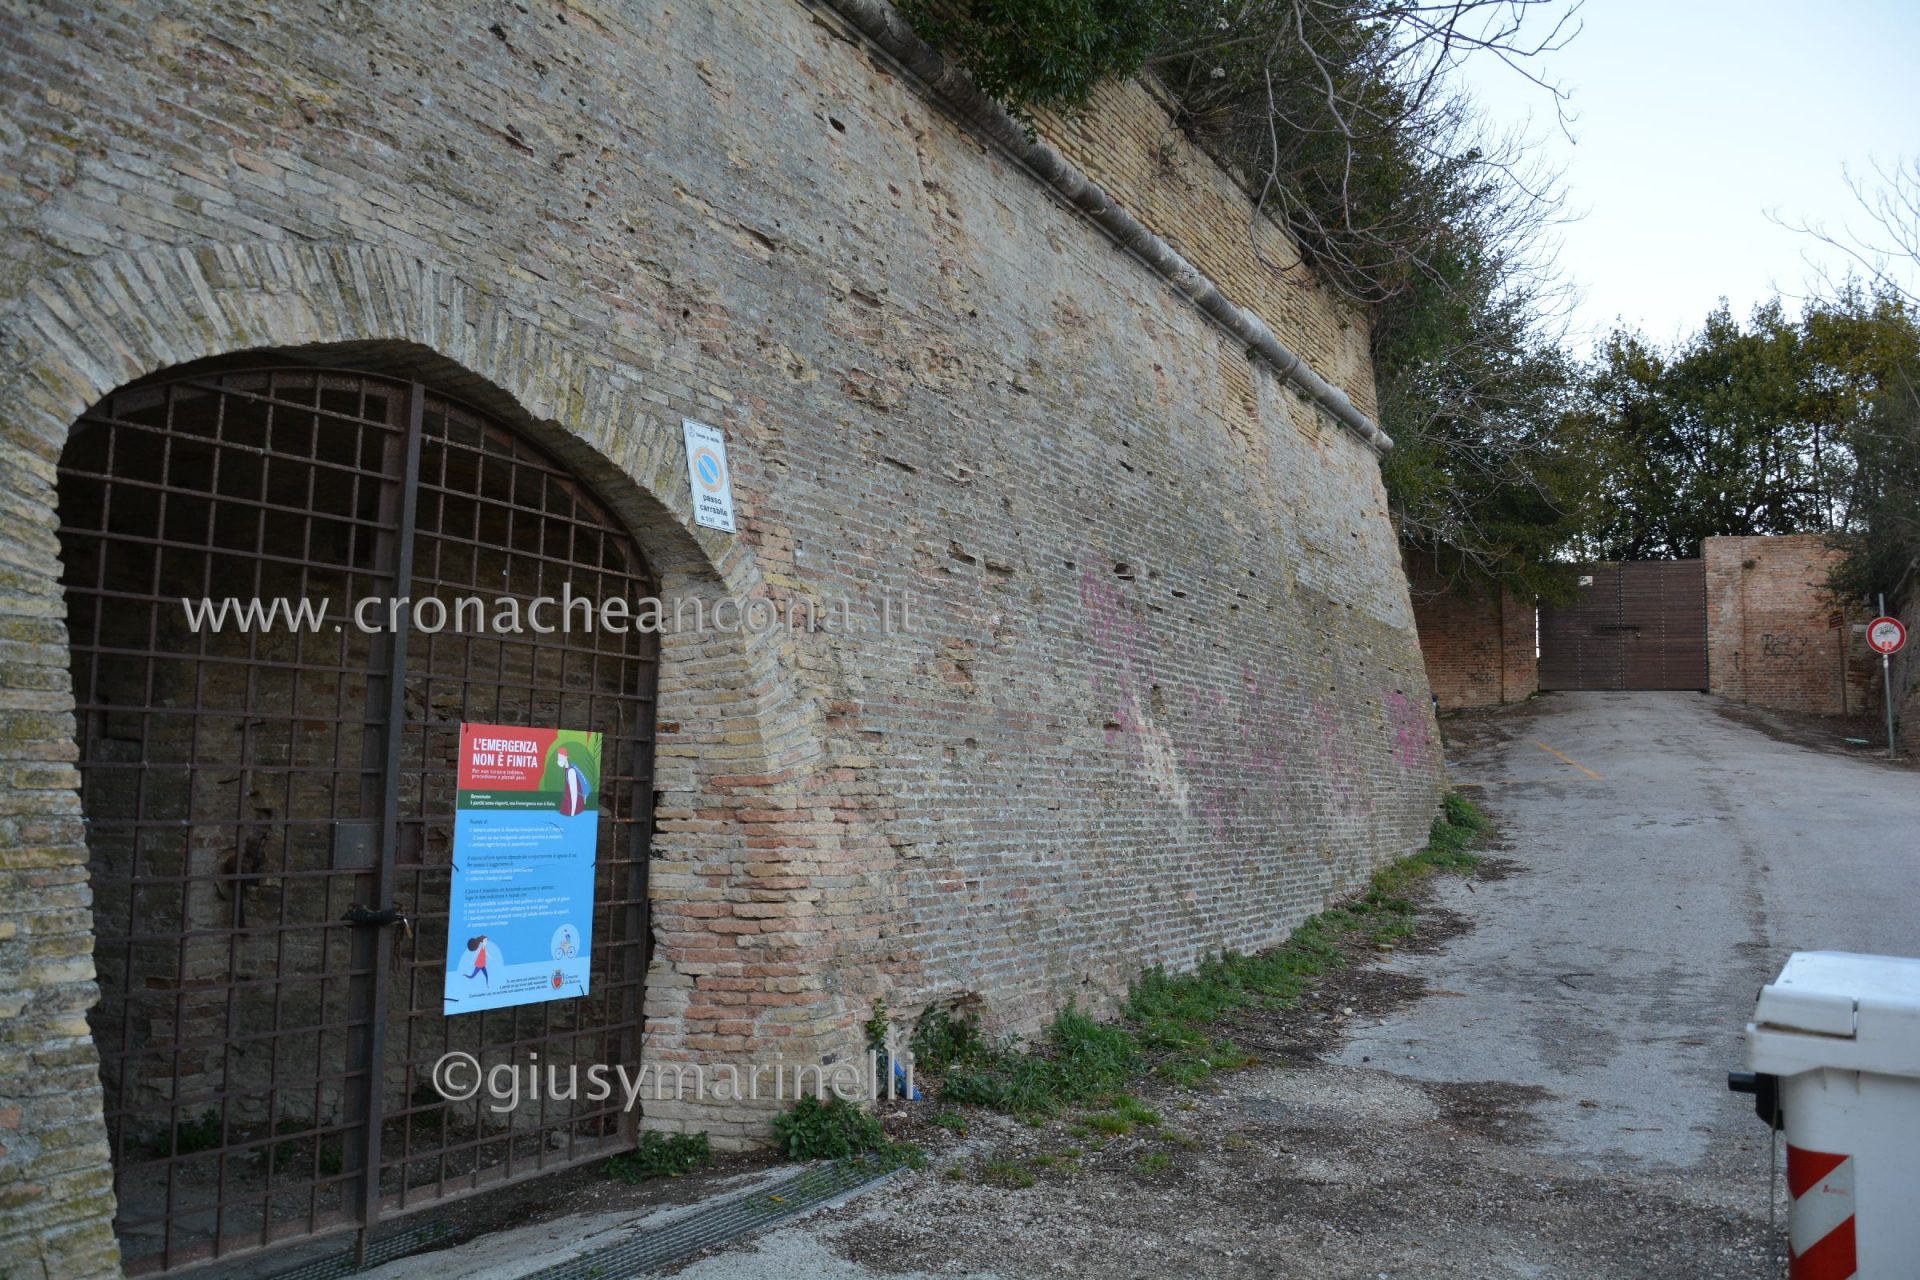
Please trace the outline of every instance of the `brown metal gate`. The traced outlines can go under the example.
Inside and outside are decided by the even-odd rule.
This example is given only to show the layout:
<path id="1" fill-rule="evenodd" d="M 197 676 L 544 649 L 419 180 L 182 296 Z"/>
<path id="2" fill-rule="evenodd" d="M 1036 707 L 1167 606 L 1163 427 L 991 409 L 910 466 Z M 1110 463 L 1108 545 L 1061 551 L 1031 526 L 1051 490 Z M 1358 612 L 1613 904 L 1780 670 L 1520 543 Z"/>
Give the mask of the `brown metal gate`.
<path id="1" fill-rule="evenodd" d="M 1539 612 L 1539 683 L 1543 690 L 1703 690 L 1707 688 L 1706 613 L 1704 567 L 1700 559 L 1669 561 L 1602 562 L 1578 567 L 1579 595 L 1566 605 L 1541 605 Z"/>
<path id="2" fill-rule="evenodd" d="M 563 592 L 596 599 L 652 595 L 652 574 L 620 522 L 555 461 L 504 425 L 406 380 L 303 368 L 227 372 L 138 384 L 108 397 L 77 423 L 60 465 L 60 524 L 101 998 L 90 1020 L 100 1054 L 123 1254 L 131 1274 L 165 1271 L 340 1229 L 368 1229 L 382 1215 L 608 1154 L 633 1138 L 619 1099 L 529 1102 L 509 1113 L 441 1098 L 428 1073 L 449 1050 L 522 1065 L 638 1061 L 646 945 L 645 892 L 657 636 L 556 630 L 413 629 L 382 605 L 351 615 L 359 600 L 437 597 L 456 619 L 461 598 L 529 603 Z M 457 734 L 463 720 L 601 730 L 606 733 L 590 997 L 445 1017 L 442 1012 Z M 261 620 L 189 623 L 183 598 L 328 603 L 325 621 Z"/>

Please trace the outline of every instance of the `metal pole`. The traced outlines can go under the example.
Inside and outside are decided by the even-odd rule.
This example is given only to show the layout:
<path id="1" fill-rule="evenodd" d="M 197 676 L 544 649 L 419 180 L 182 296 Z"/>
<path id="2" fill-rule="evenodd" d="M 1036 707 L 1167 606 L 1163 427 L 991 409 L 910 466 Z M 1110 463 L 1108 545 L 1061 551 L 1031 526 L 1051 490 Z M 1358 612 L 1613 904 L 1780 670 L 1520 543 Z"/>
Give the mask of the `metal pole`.
<path id="1" fill-rule="evenodd" d="M 1888 740 L 1889 760 L 1895 759 L 1896 753 L 1893 701 L 1891 687 L 1890 664 L 1890 655 L 1883 652 L 1883 684 Z M 1886 616 L 1884 592 L 1878 595 L 1878 616 Z"/>

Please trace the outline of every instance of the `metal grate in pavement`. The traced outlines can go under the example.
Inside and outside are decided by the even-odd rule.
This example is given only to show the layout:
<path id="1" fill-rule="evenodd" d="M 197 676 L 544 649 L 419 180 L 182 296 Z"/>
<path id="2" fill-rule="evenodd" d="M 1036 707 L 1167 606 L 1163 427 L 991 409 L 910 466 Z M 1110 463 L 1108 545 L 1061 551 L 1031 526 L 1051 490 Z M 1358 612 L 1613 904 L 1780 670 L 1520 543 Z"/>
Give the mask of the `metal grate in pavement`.
<path id="1" fill-rule="evenodd" d="M 529 1274 L 523 1280 L 630 1280 L 808 1212 L 832 1201 L 880 1185 L 906 1166 L 898 1160 L 848 1160 L 806 1167 L 773 1184 L 699 1208 L 656 1229 L 641 1232 L 612 1246 L 575 1257 Z M 371 1243 L 365 1267 L 356 1265 L 352 1249 L 272 1273 L 270 1280 L 343 1280 L 443 1242 L 450 1232 L 447 1224 L 429 1220 Z"/>

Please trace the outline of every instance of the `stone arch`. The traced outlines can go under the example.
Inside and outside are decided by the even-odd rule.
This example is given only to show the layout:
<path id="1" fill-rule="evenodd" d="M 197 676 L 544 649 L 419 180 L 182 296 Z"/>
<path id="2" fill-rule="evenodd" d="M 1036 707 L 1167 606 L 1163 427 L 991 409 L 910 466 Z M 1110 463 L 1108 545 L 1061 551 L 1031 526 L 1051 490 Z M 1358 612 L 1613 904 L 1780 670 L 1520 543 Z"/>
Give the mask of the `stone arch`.
<path id="1" fill-rule="evenodd" d="M 580 342 L 598 326 L 570 313 L 556 295 L 512 281 L 482 280 L 378 246 L 258 243 L 157 250 L 102 257 L 35 283 L 8 317 L 8 372 L 2 385 L 9 444 L 21 443 L 51 468 L 74 417 L 105 394 L 156 370 L 233 352 L 310 352 L 370 365 L 373 372 L 423 373 L 449 391 L 509 417 L 605 486 L 631 490 L 606 494 L 636 526 L 636 535 L 674 544 L 662 568 L 703 566 L 735 593 L 751 593 L 757 578 L 751 558 L 733 538 L 694 527 L 679 458 L 679 437 L 658 397 L 649 400 L 649 371 Z"/>
<path id="2" fill-rule="evenodd" d="M 485 278 L 372 245 L 262 242 L 159 249 L 101 257 L 38 280 L 0 320 L 0 492 L 13 532 L 0 534 L 0 599 L 15 622 L 0 642 L 0 714 L 9 738 L 0 754 L 20 789 L 0 820 L 21 847 L 13 863 L 34 902 L 16 944 L 43 958 L 21 976 L 30 1020 L 19 1041 L 62 1068 L 57 1088 L 99 1102 L 98 1067 L 85 1016 L 95 1000 L 85 836 L 81 820 L 56 516 L 56 467 L 72 422 L 113 390 L 162 369 L 236 352 L 330 363 L 416 378 L 509 420 L 565 461 L 619 513 L 648 553 L 666 597 L 750 598 L 768 590 L 745 540 L 694 527 L 681 454 L 678 405 L 601 320 L 578 313 L 552 291 L 521 281 Z M 733 876 L 781 874 L 781 855 L 724 820 L 729 811 L 788 807 L 819 753 L 818 712 L 785 687 L 791 646 L 775 635 L 695 636 L 662 636 L 656 812 L 661 815 L 655 882 L 655 960 L 648 979 L 648 1056 L 695 1059 L 747 1049 L 761 1031 L 738 1035 L 700 1008 L 697 956 L 713 943 L 679 895 L 729 865 Z M 719 1144 L 753 1141 L 766 1125 L 762 1108 L 660 1107 L 648 1123 L 713 1130 Z M 791 991 L 820 989 L 818 979 L 792 980 L 810 961 L 783 968 L 779 999 L 745 1014 L 802 1025 Z M 93 1148 L 105 1210 L 94 1222 L 107 1233 L 112 1179 L 103 1123 L 96 1121 Z M 807 1028 L 790 1024 L 787 1050 L 799 1048 Z"/>

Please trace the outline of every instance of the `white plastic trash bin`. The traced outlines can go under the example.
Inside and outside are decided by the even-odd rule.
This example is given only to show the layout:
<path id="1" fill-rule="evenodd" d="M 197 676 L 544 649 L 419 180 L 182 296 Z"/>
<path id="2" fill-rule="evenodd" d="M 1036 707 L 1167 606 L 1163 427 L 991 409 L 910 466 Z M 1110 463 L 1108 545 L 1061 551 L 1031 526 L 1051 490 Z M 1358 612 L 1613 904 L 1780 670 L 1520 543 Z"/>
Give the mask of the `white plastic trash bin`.
<path id="1" fill-rule="evenodd" d="M 1748 1034 L 1748 1061 L 1764 1096 L 1776 1076 L 1780 1116 L 1788 1148 L 1787 1173 L 1792 1280 L 1883 1280 L 1920 1275 L 1920 959 L 1826 952 L 1792 954 L 1775 981 L 1762 989 Z"/>

